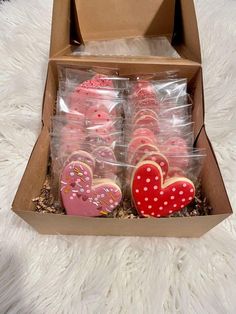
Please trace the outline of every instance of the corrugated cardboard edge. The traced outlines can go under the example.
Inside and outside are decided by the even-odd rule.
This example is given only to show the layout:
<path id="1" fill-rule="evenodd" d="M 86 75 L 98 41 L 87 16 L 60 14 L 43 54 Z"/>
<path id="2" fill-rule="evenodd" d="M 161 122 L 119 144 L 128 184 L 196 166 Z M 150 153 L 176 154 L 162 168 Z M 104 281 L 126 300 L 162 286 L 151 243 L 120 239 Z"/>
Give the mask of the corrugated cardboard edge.
<path id="1" fill-rule="evenodd" d="M 108 236 L 121 236 L 162 237 L 173 237 L 190 238 L 199 237 L 217 225 L 229 216 L 229 214 L 224 214 L 204 216 L 173 218 L 163 218 L 158 221 L 154 218 L 146 219 L 129 219 L 107 218 L 87 218 L 83 217 L 62 215 L 48 214 L 42 214 L 30 211 L 19 211 L 15 210 L 16 214 L 20 216 L 23 220 L 35 228 L 40 234 L 49 234 L 50 229 L 50 234 L 73 235 L 85 235 Z"/>

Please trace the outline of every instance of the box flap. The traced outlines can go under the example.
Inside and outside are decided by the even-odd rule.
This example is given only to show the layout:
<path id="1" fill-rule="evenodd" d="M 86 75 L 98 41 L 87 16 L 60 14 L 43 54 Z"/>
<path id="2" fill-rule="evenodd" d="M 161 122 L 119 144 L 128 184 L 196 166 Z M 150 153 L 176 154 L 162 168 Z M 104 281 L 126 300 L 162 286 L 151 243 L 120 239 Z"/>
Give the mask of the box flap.
<path id="1" fill-rule="evenodd" d="M 70 17 L 71 13 L 71 1 L 67 0 L 54 0 L 53 6 L 52 21 L 51 32 L 50 51 L 49 55 L 51 57 L 57 54 L 62 50 L 69 46 L 70 42 L 70 33 L 71 21 Z"/>
<path id="2" fill-rule="evenodd" d="M 175 0 L 95 0 L 75 0 L 76 8 L 80 31 L 80 36 L 84 42 L 92 40 L 97 40 L 137 36 L 154 36 L 165 35 L 170 38 L 172 36 L 174 23 Z"/>
<path id="3" fill-rule="evenodd" d="M 180 55 L 184 58 L 197 62 L 201 63 L 201 53 L 199 36 L 196 16 L 194 4 L 194 0 L 176 0 L 174 31 L 172 43 Z"/>

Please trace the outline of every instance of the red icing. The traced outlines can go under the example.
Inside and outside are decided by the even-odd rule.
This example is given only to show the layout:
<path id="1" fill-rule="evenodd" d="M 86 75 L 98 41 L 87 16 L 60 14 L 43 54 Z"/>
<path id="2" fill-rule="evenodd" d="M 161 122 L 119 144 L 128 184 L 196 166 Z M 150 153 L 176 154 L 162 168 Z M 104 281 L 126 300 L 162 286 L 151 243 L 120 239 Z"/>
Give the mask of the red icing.
<path id="1" fill-rule="evenodd" d="M 195 194 L 195 188 L 192 182 L 185 178 L 173 178 L 167 181 L 163 185 L 163 178 L 161 169 L 155 162 L 146 161 L 138 164 L 133 176 L 132 185 L 132 195 L 136 208 L 141 216 L 163 217 L 173 213 L 182 209 L 192 201 Z"/>
<path id="2" fill-rule="evenodd" d="M 156 162 L 160 167 L 162 171 L 163 177 L 163 179 L 164 181 L 168 173 L 169 168 L 169 164 L 167 158 L 163 155 L 158 152 L 152 152 L 147 154 L 146 154 L 139 160 L 142 161 L 149 161 Z"/>

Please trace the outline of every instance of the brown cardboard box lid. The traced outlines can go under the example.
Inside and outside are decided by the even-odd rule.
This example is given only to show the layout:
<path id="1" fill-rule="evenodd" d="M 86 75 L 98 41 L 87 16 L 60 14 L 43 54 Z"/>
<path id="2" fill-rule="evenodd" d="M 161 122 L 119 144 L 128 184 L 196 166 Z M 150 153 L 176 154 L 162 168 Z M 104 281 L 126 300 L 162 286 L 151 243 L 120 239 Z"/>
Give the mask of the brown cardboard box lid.
<path id="1" fill-rule="evenodd" d="M 181 61 L 184 63 L 190 60 L 201 64 L 201 55 L 199 38 L 194 4 L 193 0 L 54 0 L 51 40 L 50 59 L 69 55 L 78 45 L 78 43 L 94 40 L 112 39 L 136 36 L 155 36 L 166 35 L 171 41 L 172 45 L 182 57 Z M 159 57 L 152 57 L 152 61 L 164 59 Z M 179 62 L 178 58 L 173 60 Z M 167 58 L 170 62 L 173 59 Z"/>
<path id="2" fill-rule="evenodd" d="M 126 37 L 141 36 L 153 36 L 164 35 L 172 38 L 174 23 L 175 0 L 75 0 L 76 4 L 76 8 L 80 31 L 81 36 L 84 42 L 94 40 L 100 40 Z"/>

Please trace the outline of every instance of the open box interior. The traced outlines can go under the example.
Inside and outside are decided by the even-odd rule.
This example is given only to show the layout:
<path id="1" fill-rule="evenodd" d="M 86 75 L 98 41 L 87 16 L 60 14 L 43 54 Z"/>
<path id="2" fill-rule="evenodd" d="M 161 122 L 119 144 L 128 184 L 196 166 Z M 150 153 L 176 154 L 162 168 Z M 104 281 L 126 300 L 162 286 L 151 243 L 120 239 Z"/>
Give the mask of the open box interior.
<path id="1" fill-rule="evenodd" d="M 204 127 L 204 114 L 202 90 L 202 78 L 201 67 L 193 64 L 189 65 L 175 66 L 165 63 L 148 63 L 122 61 L 116 62 L 109 61 L 101 64 L 101 61 L 91 62 L 87 60 L 81 63 L 76 60 L 66 61 L 61 57 L 61 61 L 49 61 L 48 73 L 46 87 L 44 96 L 42 130 L 33 151 L 13 204 L 13 210 L 36 229 L 41 233 L 62 234 L 113 235 L 167 236 L 186 237 L 198 237 L 213 227 L 232 213 L 231 207 L 225 190 L 223 181 L 210 143 L 206 135 Z M 51 118 L 54 112 L 58 85 L 57 63 L 77 66 L 82 64 L 89 67 L 95 65 L 116 67 L 119 66 L 120 74 L 123 75 L 130 73 L 139 73 L 162 72 L 168 70 L 178 70 L 178 76 L 188 78 L 188 91 L 191 95 L 194 105 L 193 110 L 194 132 L 196 148 L 206 148 L 207 156 L 204 162 L 200 178 L 201 179 L 203 192 L 213 209 L 212 215 L 206 216 L 184 217 L 177 218 L 145 219 L 89 218 L 50 214 L 39 214 L 34 211 L 34 206 L 32 199 L 38 196 L 48 173 L 48 164 L 50 149 L 50 136 L 49 132 L 50 128 Z"/>
<path id="2" fill-rule="evenodd" d="M 80 43 L 87 43 L 94 40 L 102 40 L 145 36 L 143 37 L 163 36 L 167 37 L 176 51 L 180 54 L 181 59 L 170 58 L 160 58 L 162 59 L 167 59 L 172 63 L 189 61 L 201 63 L 201 56 L 198 32 L 193 0 L 148 0 L 144 1 L 140 0 L 118 0 L 120 1 L 112 0 L 58 0 L 54 2 L 52 27 L 50 57 L 69 56 L 77 48 Z M 160 59 L 159 57 L 149 57 L 153 59 Z M 115 59 L 123 59 L 116 56 Z M 92 61 L 95 57 L 90 57 Z M 132 56 L 127 58 L 131 60 Z M 107 59 L 112 57 L 105 57 Z M 77 58 L 83 58 L 83 56 Z"/>

